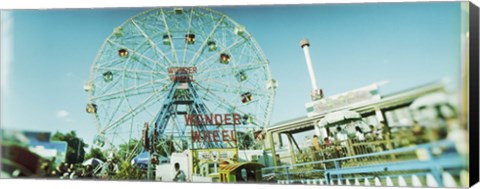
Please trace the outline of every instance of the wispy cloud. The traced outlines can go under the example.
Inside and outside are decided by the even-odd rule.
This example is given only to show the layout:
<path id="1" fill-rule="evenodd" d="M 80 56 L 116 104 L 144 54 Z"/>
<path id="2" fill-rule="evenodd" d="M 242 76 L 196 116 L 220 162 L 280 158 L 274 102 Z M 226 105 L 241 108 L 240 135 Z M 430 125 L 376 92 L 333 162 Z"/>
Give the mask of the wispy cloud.
<path id="1" fill-rule="evenodd" d="M 70 113 L 68 111 L 64 110 L 60 110 L 56 112 L 56 117 L 60 119 L 65 119 L 69 117 Z"/>
<path id="2" fill-rule="evenodd" d="M 58 110 L 55 114 L 58 119 L 68 122 L 73 122 L 73 120 L 70 115 L 70 112 L 69 112 L 65 110 Z"/>
<path id="3" fill-rule="evenodd" d="M 13 36 L 13 18 L 10 12 L 6 11 L 2 11 L 0 14 L 0 21 L 1 25 L 0 36 L 1 40 L 0 41 L 0 64 L 1 76 L 0 89 L 4 95 L 8 91 L 9 81 L 9 75 L 11 71 L 11 67 L 13 60 L 13 42 L 12 44 Z"/>

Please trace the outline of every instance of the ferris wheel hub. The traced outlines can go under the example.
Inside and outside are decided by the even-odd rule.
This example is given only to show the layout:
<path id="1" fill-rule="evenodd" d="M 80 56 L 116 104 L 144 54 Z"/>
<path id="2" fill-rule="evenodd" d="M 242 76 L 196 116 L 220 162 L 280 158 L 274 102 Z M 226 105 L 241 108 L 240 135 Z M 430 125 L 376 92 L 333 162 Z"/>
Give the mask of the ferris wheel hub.
<path id="1" fill-rule="evenodd" d="M 194 81 L 193 75 L 197 72 L 197 68 L 194 66 L 192 67 L 170 67 L 168 70 L 169 75 L 171 80 L 174 82 L 189 82 Z"/>

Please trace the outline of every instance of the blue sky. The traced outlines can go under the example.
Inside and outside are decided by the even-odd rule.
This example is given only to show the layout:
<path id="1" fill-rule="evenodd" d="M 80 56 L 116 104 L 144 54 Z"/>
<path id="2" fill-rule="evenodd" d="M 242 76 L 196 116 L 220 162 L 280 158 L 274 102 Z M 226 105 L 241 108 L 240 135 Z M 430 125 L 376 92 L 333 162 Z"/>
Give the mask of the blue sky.
<path id="1" fill-rule="evenodd" d="M 381 4 L 350 4 L 303 6 L 220 7 L 213 7 L 246 27 L 259 44 L 269 60 L 272 74 L 279 84 L 271 123 L 306 115 L 304 104 L 310 100 L 311 87 L 304 56 L 299 44 L 301 38 L 308 37 L 311 43 L 311 54 L 319 86 L 324 90 L 326 96 L 336 94 L 384 80 L 391 81 L 381 88 L 381 93 L 386 94 L 439 80 L 447 76 L 458 79 L 460 64 L 460 3 L 383 3 Z M 1 127 L 45 131 L 66 131 L 74 130 L 90 144 L 93 139 L 93 135 L 96 131 L 93 120 L 85 111 L 87 95 L 82 88 L 89 75 L 90 67 L 101 45 L 111 32 L 125 20 L 147 9 L 86 9 L 82 10 L 19 11 L 9 12 L 7 16 L 3 15 L 2 28 L 10 30 L 9 35 L 2 33 L 2 58 Z M 6 36 L 10 36 L 9 40 L 4 40 Z"/>

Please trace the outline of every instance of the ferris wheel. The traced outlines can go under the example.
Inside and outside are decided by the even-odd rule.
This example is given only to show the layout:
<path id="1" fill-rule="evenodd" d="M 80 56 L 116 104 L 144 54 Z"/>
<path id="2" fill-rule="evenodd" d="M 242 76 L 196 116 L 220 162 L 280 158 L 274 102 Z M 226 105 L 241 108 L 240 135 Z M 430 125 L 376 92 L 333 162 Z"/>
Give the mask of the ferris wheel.
<path id="1" fill-rule="evenodd" d="M 191 136 L 193 131 L 186 123 L 185 116 L 189 112 L 219 114 L 240 114 L 243 122 L 235 128 L 237 132 L 242 132 L 244 137 L 253 137 L 253 133 L 261 131 L 268 126 L 277 82 L 271 76 L 268 61 L 253 37 L 244 27 L 222 13 L 206 8 L 161 8 L 144 12 L 129 19 L 114 30 L 101 47 L 91 67 L 90 76 L 83 89 L 89 94 L 86 111 L 94 117 L 97 133 L 95 144 L 113 149 L 117 145 L 129 142 L 133 139 L 140 142 L 141 136 L 145 137 L 145 128 L 150 128 L 149 136 L 157 134 L 160 142 L 168 140 L 174 145 L 176 150 L 183 150 L 192 146 Z M 222 126 L 212 125 L 202 129 L 207 129 Z M 178 100 L 183 95 L 183 101 Z M 243 146 L 248 149 L 253 146 Z"/>

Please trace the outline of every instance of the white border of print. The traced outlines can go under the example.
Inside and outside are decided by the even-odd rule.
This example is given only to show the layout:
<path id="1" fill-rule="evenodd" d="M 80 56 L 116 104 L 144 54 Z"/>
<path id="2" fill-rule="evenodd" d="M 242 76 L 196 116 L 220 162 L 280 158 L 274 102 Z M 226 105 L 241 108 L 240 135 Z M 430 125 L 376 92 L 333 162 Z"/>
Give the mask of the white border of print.
<path id="1" fill-rule="evenodd" d="M 213 5 L 260 5 L 283 4 L 300 4 L 323 3 L 356 3 L 379 2 L 419 2 L 414 0 L 392 0 L 388 1 L 372 0 L 279 0 L 239 0 L 235 1 L 205 0 L 200 1 L 192 0 L 160 1 L 144 0 L 83 0 L 79 1 L 61 0 L 18 0 L 12 1 L 4 0 L 0 0 L 0 9 L 34 9 L 79 8 L 94 8 L 117 7 L 144 7 L 167 6 L 190 6 Z M 38 189 L 42 188 L 55 189 L 84 189 L 88 188 L 95 189 L 103 189 L 107 188 L 114 189 L 156 188 L 173 188 L 177 187 L 184 188 L 194 187 L 198 189 L 243 189 L 248 186 L 244 184 L 217 184 L 183 183 L 180 185 L 176 183 L 159 182 L 107 181 L 90 181 L 52 180 L 30 179 L 0 179 L 0 184 L 2 189 L 17 188 L 29 188 Z M 327 188 L 331 187 L 341 189 L 353 188 L 346 186 L 315 186 L 301 185 L 249 184 L 253 187 L 262 187 L 265 189 L 311 189 L 312 187 Z M 480 0 L 470 0 L 478 6 L 480 6 Z M 395 189 L 400 187 L 374 187 L 376 188 Z M 477 183 L 473 188 L 480 189 L 480 184 Z M 372 187 L 352 187 L 360 189 Z M 449 0 L 435 0 L 436 2 Z"/>

